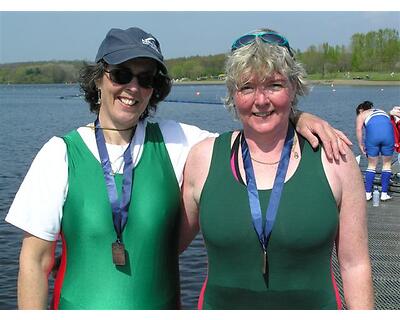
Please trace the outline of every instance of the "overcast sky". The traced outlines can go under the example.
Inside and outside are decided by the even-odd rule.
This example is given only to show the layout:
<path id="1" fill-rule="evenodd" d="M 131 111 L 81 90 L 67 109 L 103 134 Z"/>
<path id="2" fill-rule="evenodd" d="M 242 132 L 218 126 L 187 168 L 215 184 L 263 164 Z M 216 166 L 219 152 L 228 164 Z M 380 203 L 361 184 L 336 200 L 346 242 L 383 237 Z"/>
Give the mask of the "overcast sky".
<path id="1" fill-rule="evenodd" d="M 126 28 L 133 26 L 138 26 L 153 34 L 161 43 L 162 50 L 166 59 L 186 56 L 225 53 L 229 50 L 231 43 L 239 36 L 248 31 L 261 27 L 267 27 L 278 31 L 287 37 L 292 47 L 303 51 L 311 45 L 317 45 L 327 42 L 332 45 L 349 45 L 352 35 L 357 32 L 364 33 L 384 28 L 393 28 L 400 31 L 400 11 L 389 12 L 375 11 L 304 11 L 293 12 L 281 11 L 243 12 L 239 11 L 229 12 L 198 11 L 116 12 L 4 12 L 0 13 L 0 63 L 32 61 L 85 59 L 90 61 L 94 59 L 99 45 L 108 30 L 113 27 Z"/>

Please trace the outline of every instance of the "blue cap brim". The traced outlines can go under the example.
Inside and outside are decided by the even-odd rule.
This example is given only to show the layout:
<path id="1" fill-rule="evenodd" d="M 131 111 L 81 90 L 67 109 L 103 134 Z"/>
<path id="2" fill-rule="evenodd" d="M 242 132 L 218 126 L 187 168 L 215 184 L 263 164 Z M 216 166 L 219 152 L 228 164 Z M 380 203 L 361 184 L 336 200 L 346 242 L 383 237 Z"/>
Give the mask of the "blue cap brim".
<path id="1" fill-rule="evenodd" d="M 159 65 L 163 73 L 167 75 L 167 69 L 162 59 L 159 57 L 152 51 L 142 47 L 135 46 L 131 47 L 112 52 L 101 57 L 96 57 L 96 63 L 103 59 L 107 63 L 113 65 L 120 64 L 132 59 L 141 58 L 147 58 L 155 60 Z"/>

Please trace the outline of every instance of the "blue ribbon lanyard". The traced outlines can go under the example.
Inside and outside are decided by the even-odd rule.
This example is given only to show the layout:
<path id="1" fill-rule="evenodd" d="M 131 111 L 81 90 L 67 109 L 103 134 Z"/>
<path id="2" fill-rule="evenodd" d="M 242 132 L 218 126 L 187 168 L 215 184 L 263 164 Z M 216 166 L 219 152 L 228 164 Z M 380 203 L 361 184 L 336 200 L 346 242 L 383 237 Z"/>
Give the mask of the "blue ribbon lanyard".
<path id="1" fill-rule="evenodd" d="M 282 192 L 287 171 L 293 142 L 294 134 L 293 126 L 289 122 L 288 130 L 274 182 L 266 212 L 266 218 L 265 227 L 262 226 L 262 216 L 255 176 L 248 146 L 243 133 L 242 134 L 241 143 L 243 163 L 245 171 L 248 195 L 252 219 L 254 228 L 257 234 L 264 253 L 264 257 L 266 260 L 266 253 L 269 240 L 275 220 L 279 205 Z"/>
<path id="2" fill-rule="evenodd" d="M 133 136 L 128 146 L 123 155 L 124 159 L 123 179 L 122 186 L 122 202 L 119 198 L 114 178 L 112 174 L 111 165 L 105 142 L 104 135 L 99 125 L 98 117 L 95 122 L 95 135 L 106 185 L 108 195 L 111 206 L 114 226 L 117 236 L 117 242 L 121 242 L 123 231 L 127 222 L 129 206 L 131 197 L 133 177 L 133 162 L 131 150 L 131 145 L 133 140 Z"/>

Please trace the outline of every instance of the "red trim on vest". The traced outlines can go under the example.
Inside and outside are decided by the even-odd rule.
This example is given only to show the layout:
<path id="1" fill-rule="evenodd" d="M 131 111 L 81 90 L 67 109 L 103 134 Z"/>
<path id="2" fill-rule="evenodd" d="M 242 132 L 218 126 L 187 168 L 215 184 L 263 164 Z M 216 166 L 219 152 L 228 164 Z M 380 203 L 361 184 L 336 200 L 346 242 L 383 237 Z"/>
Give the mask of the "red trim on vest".
<path id="1" fill-rule="evenodd" d="M 230 164 L 232 173 L 233 173 L 234 177 L 238 182 L 239 180 L 238 176 L 236 172 L 235 165 L 234 155 L 233 154 L 230 160 Z"/>
<path id="2" fill-rule="evenodd" d="M 338 288 L 337 284 L 333 270 L 332 265 L 332 257 L 331 255 L 330 268 L 330 269 L 332 281 L 333 286 L 336 299 L 337 307 L 338 310 L 342 310 L 343 308 L 340 294 Z"/>
<path id="3" fill-rule="evenodd" d="M 204 282 L 199 296 L 198 305 L 198 310 L 202 310 L 203 309 L 204 297 L 205 291 L 207 284 L 208 278 L 208 274 Z"/>
<path id="4" fill-rule="evenodd" d="M 65 239 L 64 238 L 63 233 L 61 233 L 62 247 L 62 251 L 61 262 L 59 267 L 54 285 L 53 302 L 52 309 L 57 310 L 58 310 L 59 305 L 62 286 L 64 279 L 66 267 L 67 255 Z"/>

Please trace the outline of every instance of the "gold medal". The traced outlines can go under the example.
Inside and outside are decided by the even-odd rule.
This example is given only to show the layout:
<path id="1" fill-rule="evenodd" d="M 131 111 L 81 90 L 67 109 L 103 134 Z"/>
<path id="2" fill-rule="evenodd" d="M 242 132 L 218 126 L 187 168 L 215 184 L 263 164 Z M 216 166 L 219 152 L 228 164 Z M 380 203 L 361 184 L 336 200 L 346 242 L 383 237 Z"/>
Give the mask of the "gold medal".
<path id="1" fill-rule="evenodd" d="M 122 266 L 125 265 L 125 251 L 124 244 L 120 242 L 116 242 L 112 243 L 112 253 L 113 263 L 118 266 Z"/>

